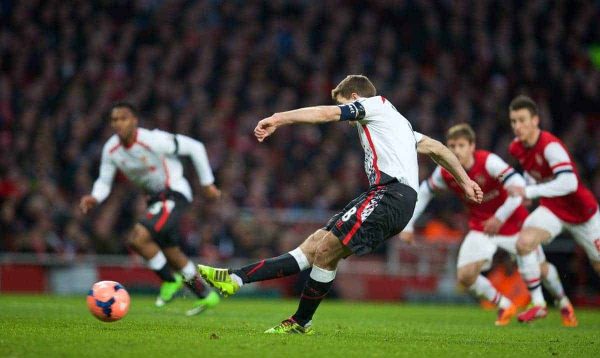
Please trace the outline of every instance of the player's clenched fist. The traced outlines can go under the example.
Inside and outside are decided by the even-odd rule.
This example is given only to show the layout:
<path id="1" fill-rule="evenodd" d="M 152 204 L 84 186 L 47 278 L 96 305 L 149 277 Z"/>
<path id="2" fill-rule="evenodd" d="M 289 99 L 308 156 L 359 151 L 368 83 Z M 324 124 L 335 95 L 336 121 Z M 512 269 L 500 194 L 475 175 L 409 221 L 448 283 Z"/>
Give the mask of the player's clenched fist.
<path id="1" fill-rule="evenodd" d="M 277 127 L 277 116 L 275 113 L 273 116 L 263 119 L 259 121 L 254 131 L 254 133 L 258 141 L 261 142 L 267 137 L 274 133 Z"/>
<path id="2" fill-rule="evenodd" d="M 413 231 L 402 231 L 399 235 L 400 239 L 404 242 L 411 245 L 415 245 L 415 235 Z"/>
<path id="3" fill-rule="evenodd" d="M 469 181 L 464 184 L 463 189 L 468 200 L 472 201 L 476 203 L 481 203 L 483 199 L 483 192 L 479 185 L 478 185 L 475 181 L 471 180 Z"/>
<path id="4" fill-rule="evenodd" d="M 204 196 L 205 197 L 210 200 L 218 200 L 221 196 L 222 195 L 220 190 L 213 184 L 209 185 L 202 188 L 202 192 Z"/>
<path id="5" fill-rule="evenodd" d="M 87 195 L 83 197 L 82 197 L 80 201 L 80 208 L 85 215 L 90 209 L 94 207 L 98 204 L 97 199 L 96 199 L 91 195 Z"/>

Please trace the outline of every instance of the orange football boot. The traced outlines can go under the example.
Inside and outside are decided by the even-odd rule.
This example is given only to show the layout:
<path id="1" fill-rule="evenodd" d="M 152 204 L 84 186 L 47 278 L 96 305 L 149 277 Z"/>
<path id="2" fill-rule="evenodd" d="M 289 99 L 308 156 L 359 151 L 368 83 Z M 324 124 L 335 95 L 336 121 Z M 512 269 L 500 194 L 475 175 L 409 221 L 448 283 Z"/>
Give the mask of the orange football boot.
<path id="1" fill-rule="evenodd" d="M 578 321 L 575 315 L 575 313 L 573 307 L 569 302 L 565 307 L 561 308 L 560 310 L 562 321 L 562 325 L 566 327 L 577 327 L 578 325 Z"/>
<path id="2" fill-rule="evenodd" d="M 498 316 L 496 322 L 495 320 L 495 325 L 498 326 L 504 326 L 510 323 L 510 322 L 512 318 L 516 314 L 517 310 L 517 306 L 513 303 L 508 308 L 504 309 L 502 309 L 502 308 L 498 310 Z"/>

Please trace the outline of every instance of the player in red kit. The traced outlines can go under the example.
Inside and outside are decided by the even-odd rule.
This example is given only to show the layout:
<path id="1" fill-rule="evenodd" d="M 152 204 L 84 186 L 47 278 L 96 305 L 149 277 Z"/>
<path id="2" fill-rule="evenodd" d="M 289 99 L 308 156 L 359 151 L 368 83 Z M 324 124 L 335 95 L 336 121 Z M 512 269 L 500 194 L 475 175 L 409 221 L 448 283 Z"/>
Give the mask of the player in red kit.
<path id="1" fill-rule="evenodd" d="M 519 231 L 528 213 L 522 203 L 522 198 L 508 196 L 506 188 L 510 186 L 525 187 L 525 181 L 521 175 L 497 155 L 484 150 L 477 150 L 475 144 L 475 131 L 467 124 L 459 124 L 450 128 L 447 133 L 447 145 L 457 157 L 470 178 L 479 184 L 484 194 L 482 204 L 474 204 L 463 200 L 468 210 L 470 230 L 462 242 L 458 255 L 457 266 L 458 281 L 475 296 L 485 298 L 498 307 L 498 315 L 495 325 L 502 326 L 507 325 L 516 313 L 517 308 L 508 297 L 503 296 L 481 272 L 490 269 L 494 254 L 498 247 L 503 249 L 511 254 L 516 256 L 516 243 Z M 423 212 L 436 192 L 448 189 L 463 198 L 462 192 L 445 169 L 437 167 L 428 180 L 423 181 L 419 189 L 418 200 L 413 217 L 400 236 L 405 241 L 410 242 L 414 241 L 413 224 Z M 537 262 L 543 273 L 544 285 L 555 298 L 560 299 L 564 298 L 564 291 L 555 267 L 546 261 L 540 245 L 536 249 Z"/>
<path id="2" fill-rule="evenodd" d="M 511 126 L 516 137 L 510 145 L 509 151 L 519 162 L 525 172 L 527 178 L 536 183 L 524 187 L 509 187 L 509 194 L 527 199 L 539 199 L 539 206 L 527 217 L 517 242 L 517 250 L 520 260 L 520 271 L 532 295 L 532 307 L 518 316 L 519 321 L 528 322 L 544 317 L 548 314 L 540 285 L 540 271 L 535 258 L 535 249 L 539 244 L 548 243 L 564 230 L 570 232 L 578 244 L 584 248 L 594 269 L 600 274 L 600 215 L 598 211 L 598 203 L 590 190 L 582 184 L 570 154 L 560 139 L 548 132 L 540 129 L 537 105 L 532 99 L 526 96 L 517 96 L 509 105 Z M 561 301 L 560 306 L 563 317 L 573 311 L 572 307 Z"/>

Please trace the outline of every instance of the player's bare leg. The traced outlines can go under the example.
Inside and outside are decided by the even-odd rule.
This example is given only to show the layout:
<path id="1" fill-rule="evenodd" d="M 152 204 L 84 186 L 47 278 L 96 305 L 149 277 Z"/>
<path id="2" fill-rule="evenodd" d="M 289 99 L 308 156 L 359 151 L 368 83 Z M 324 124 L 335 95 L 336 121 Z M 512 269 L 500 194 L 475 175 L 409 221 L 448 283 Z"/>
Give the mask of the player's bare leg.
<path id="1" fill-rule="evenodd" d="M 511 300 L 501 294 L 486 277 L 480 274 L 486 261 L 483 260 L 471 263 L 459 267 L 457 271 L 457 276 L 458 280 L 464 287 L 468 289 L 470 293 L 476 297 L 482 297 L 495 304 L 498 308 L 498 316 L 495 322 L 496 326 L 503 326 L 508 324 L 513 316 L 516 314 L 517 307 L 513 304 Z"/>
<path id="2" fill-rule="evenodd" d="M 569 299 L 566 295 L 556 268 L 554 265 L 546 261 L 540 264 L 542 282 L 544 286 L 548 291 L 554 297 L 556 305 L 559 307 L 561 315 L 562 324 L 567 327 L 576 327 L 578 323 L 573 307 Z"/>
<path id="3" fill-rule="evenodd" d="M 127 241 L 129 247 L 145 259 L 149 268 L 153 270 L 160 278 L 163 282 L 160 292 L 155 304 L 159 307 L 163 306 L 172 299 L 176 292 L 180 290 L 183 284 L 181 276 L 173 274 L 169 266 L 166 258 L 157 243 L 152 240 L 151 234 L 147 228 L 138 223 L 135 226 Z"/>
<path id="4" fill-rule="evenodd" d="M 162 249 L 170 266 L 182 274 L 185 285 L 199 298 L 194 303 L 194 307 L 186 312 L 186 315 L 190 316 L 195 315 L 215 306 L 219 303 L 220 299 L 217 293 L 213 291 L 197 272 L 194 264 L 181 250 L 178 246 L 173 246 Z"/>
<path id="5" fill-rule="evenodd" d="M 536 251 L 539 245 L 545 242 L 551 238 L 551 233 L 543 229 L 535 227 L 526 227 L 521 230 L 516 245 L 518 257 L 518 264 L 520 273 L 530 292 L 532 303 L 532 307 L 518 315 L 519 322 L 530 322 L 540 318 L 544 318 L 547 314 L 546 304 L 541 287 L 541 272 Z"/>

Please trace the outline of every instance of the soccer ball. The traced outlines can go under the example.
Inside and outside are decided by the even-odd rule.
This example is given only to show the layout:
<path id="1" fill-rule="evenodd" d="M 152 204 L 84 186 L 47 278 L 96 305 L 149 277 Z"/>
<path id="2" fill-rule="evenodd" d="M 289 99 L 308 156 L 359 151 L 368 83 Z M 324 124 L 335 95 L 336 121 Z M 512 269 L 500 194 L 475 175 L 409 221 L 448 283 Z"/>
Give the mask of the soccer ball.
<path id="1" fill-rule="evenodd" d="M 94 316 L 100 320 L 107 322 L 111 322 L 116 321 L 124 317 L 128 312 L 130 301 L 130 296 L 123 286 L 117 282 L 113 281 L 101 281 L 94 284 L 87 295 L 87 304 L 90 311 Z"/>

